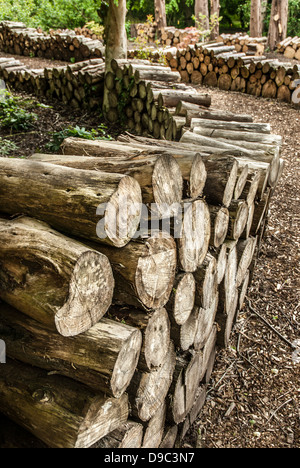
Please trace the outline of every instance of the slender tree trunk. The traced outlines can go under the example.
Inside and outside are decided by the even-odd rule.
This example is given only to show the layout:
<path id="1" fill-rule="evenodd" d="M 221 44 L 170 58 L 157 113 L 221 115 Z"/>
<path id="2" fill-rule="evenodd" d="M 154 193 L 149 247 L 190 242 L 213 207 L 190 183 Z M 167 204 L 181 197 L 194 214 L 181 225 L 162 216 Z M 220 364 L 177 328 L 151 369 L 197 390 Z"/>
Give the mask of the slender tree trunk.
<path id="1" fill-rule="evenodd" d="M 261 0 L 252 0 L 251 3 L 251 7 L 250 28 L 250 36 L 253 37 L 261 37 L 262 35 L 262 9 Z"/>
<path id="2" fill-rule="evenodd" d="M 158 29 L 161 29 L 167 27 L 166 10 L 165 4 L 165 0 L 155 0 L 155 21 L 157 24 Z"/>
<path id="3" fill-rule="evenodd" d="M 195 8 L 196 26 L 199 22 L 199 27 L 203 30 L 208 30 L 209 28 L 209 11 L 208 0 L 195 0 Z"/>
<path id="4" fill-rule="evenodd" d="M 125 25 L 127 9 L 126 4 L 126 0 L 109 0 L 109 6 L 106 21 L 106 29 L 105 33 L 106 37 L 106 46 L 105 55 L 106 73 L 111 72 L 111 68 L 110 64 L 112 59 L 127 59 L 127 37 Z M 105 85 L 104 89 L 103 104 L 103 110 L 105 116 L 110 107 L 108 98 L 109 92 Z"/>
<path id="5" fill-rule="evenodd" d="M 268 37 L 270 50 L 272 51 L 276 49 L 277 44 L 283 40 L 287 37 L 287 32 L 288 10 L 288 0 L 273 0 L 272 3 L 271 15 L 269 29 L 269 33 Z"/>
<path id="6" fill-rule="evenodd" d="M 211 37 L 210 35 L 211 40 L 212 40 L 216 39 L 219 35 L 219 26 L 220 6 L 220 0 L 210 0 L 210 4 L 211 8 L 210 11 L 210 15 L 211 19 L 215 22 L 215 24 L 211 32 Z"/>

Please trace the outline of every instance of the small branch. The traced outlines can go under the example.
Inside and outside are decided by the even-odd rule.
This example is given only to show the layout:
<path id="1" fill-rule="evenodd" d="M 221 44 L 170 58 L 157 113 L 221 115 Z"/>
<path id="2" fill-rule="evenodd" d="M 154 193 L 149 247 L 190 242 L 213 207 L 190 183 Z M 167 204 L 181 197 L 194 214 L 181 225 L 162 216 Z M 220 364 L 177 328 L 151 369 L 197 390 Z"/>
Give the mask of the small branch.
<path id="1" fill-rule="evenodd" d="M 263 317 L 252 307 L 251 301 L 247 297 L 249 309 L 259 318 L 276 334 L 287 344 L 293 349 L 297 349 L 297 347 L 283 336 Z"/>

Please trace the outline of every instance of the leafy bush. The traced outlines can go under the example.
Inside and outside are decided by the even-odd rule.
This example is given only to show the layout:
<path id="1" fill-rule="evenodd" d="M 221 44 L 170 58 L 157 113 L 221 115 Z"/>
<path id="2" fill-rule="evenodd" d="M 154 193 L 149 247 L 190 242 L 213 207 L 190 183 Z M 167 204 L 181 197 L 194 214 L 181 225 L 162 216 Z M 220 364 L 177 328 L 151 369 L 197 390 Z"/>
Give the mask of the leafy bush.
<path id="1" fill-rule="evenodd" d="M 52 138 L 50 142 L 46 144 L 46 149 L 53 153 L 58 152 L 62 143 L 66 138 L 71 137 L 76 137 L 91 140 L 112 140 L 111 136 L 106 133 L 107 127 L 104 125 L 100 125 L 97 130 L 93 129 L 89 131 L 84 128 L 77 127 L 69 127 L 63 130 L 52 134 Z"/>
<path id="2" fill-rule="evenodd" d="M 6 156 L 15 151 L 19 148 L 18 147 L 15 143 L 11 141 L 0 137 L 0 156 Z"/>
<path id="3" fill-rule="evenodd" d="M 98 0 L 0 0 L 0 20 L 23 21 L 28 27 L 41 27 L 45 30 L 54 29 L 72 29 L 76 27 L 81 27 L 91 21 L 99 23 L 99 18 L 97 11 L 101 2 Z"/>
<path id="4" fill-rule="evenodd" d="M 9 128 L 14 131 L 24 130 L 28 130 L 33 124 L 37 119 L 37 115 L 33 113 L 28 112 L 20 106 L 19 100 L 6 91 L 0 93 L 1 97 L 0 102 L 0 127 L 5 128 Z"/>

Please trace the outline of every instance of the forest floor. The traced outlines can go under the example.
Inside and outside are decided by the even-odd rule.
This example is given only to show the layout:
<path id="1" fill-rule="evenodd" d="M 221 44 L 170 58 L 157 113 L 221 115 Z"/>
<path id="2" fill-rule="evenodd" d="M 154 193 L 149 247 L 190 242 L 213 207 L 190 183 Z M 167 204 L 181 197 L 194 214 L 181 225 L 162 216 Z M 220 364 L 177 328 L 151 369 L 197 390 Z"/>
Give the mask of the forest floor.
<path id="1" fill-rule="evenodd" d="M 210 88 L 204 90 L 212 96 L 212 107 L 234 112 L 251 114 L 255 122 L 269 123 L 273 132 L 283 137 L 282 157 L 286 164 L 282 178 L 272 198 L 269 220 L 253 279 L 243 311 L 239 315 L 228 349 L 219 351 L 208 389 L 208 398 L 200 416 L 185 438 L 183 447 L 222 448 L 300 448 L 299 410 L 300 390 L 300 236 L 300 111 L 287 104 L 233 92 L 227 92 Z M 35 152 L 44 152 L 46 143 L 50 141 L 52 132 L 60 131 L 70 126 L 77 126 L 93 129 L 103 122 L 98 113 L 88 114 L 81 110 L 71 112 L 59 103 L 51 103 L 51 108 L 38 107 L 34 97 L 29 105 L 38 116 L 38 120 L 29 132 L 12 135 L 9 131 L 0 130 L 0 137 L 10 138 L 20 147 L 13 155 L 20 157 L 26 157 Z M 114 137 L 119 133 L 119 128 L 108 128 L 107 132 Z M 266 319 L 266 323 L 257 314 Z"/>

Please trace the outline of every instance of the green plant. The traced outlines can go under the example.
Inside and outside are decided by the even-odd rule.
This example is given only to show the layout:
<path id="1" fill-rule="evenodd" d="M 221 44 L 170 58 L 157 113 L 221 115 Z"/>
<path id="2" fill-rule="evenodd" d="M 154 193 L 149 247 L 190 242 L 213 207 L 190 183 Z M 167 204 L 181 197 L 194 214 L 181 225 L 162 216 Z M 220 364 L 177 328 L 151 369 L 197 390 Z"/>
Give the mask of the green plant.
<path id="1" fill-rule="evenodd" d="M 52 138 L 46 145 L 46 149 L 51 152 L 55 152 L 59 151 L 61 145 L 64 140 L 69 137 L 75 137 L 90 140 L 112 140 L 111 136 L 107 134 L 107 128 L 104 124 L 100 124 L 97 129 L 86 130 L 83 126 L 82 128 L 78 126 L 72 127 L 71 126 L 61 131 L 52 133 Z"/>
<path id="2" fill-rule="evenodd" d="M 18 147 L 15 143 L 11 141 L 0 137 L 0 156 L 6 156 L 15 151 L 19 148 Z"/>
<path id="3" fill-rule="evenodd" d="M 12 131 L 27 130 L 30 128 L 37 119 L 37 115 L 34 113 L 28 112 L 21 107 L 21 102 L 16 98 L 6 91 L 0 93 L 0 127 L 5 128 L 10 128 Z"/>

